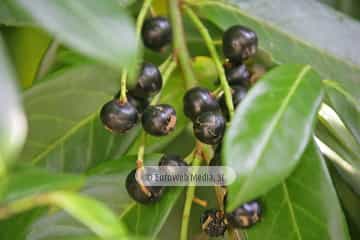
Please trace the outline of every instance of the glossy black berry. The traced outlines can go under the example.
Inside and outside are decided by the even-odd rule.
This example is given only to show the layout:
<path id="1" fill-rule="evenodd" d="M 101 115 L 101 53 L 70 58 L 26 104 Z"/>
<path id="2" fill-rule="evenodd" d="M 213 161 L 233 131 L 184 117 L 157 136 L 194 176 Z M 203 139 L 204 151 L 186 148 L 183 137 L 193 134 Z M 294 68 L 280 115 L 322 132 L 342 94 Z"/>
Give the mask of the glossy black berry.
<path id="1" fill-rule="evenodd" d="M 163 49 L 166 45 L 170 44 L 172 36 L 171 27 L 170 23 L 168 19 L 164 17 L 154 17 L 152 18 L 146 19 L 143 25 L 142 30 L 142 36 L 143 42 L 146 47 L 155 51 L 159 51 Z"/>
<path id="2" fill-rule="evenodd" d="M 136 109 L 133 105 L 128 102 L 122 103 L 117 99 L 113 99 L 105 104 L 102 108 L 100 114 L 100 118 L 102 122 L 107 129 L 112 132 L 120 133 L 124 133 L 129 130 L 137 124 L 138 118 L 138 113 Z"/>
<path id="3" fill-rule="evenodd" d="M 208 236 L 212 237 L 216 237 L 223 236 L 227 228 L 227 225 L 225 219 L 224 212 L 219 210 L 213 209 L 209 209 L 211 210 L 207 210 L 202 214 L 201 219 L 201 225 L 202 231 L 206 233 Z"/>
<path id="4" fill-rule="evenodd" d="M 250 88 L 250 81 L 251 75 L 247 68 L 245 64 L 240 64 L 242 65 L 238 65 L 225 70 L 226 74 L 227 80 L 229 83 L 229 85 L 240 85 L 248 88 L 249 86 Z"/>
<path id="5" fill-rule="evenodd" d="M 184 160 L 184 159 L 177 155 L 169 154 L 165 154 L 160 160 L 158 164 L 160 166 L 165 166 L 178 167 L 182 167 L 187 166 L 187 164 Z"/>
<path id="6" fill-rule="evenodd" d="M 158 186 L 145 186 L 137 181 L 136 174 L 144 174 L 142 169 L 133 169 L 129 174 L 126 179 L 126 187 L 127 191 L 132 198 L 136 201 L 143 204 L 147 204 L 152 203 L 158 201 L 161 197 L 163 193 L 164 189 L 164 187 Z M 140 176 L 139 179 L 141 178 Z"/>
<path id="7" fill-rule="evenodd" d="M 255 32 L 248 28 L 240 25 L 235 25 L 226 30 L 223 36 L 223 53 L 231 62 L 236 63 L 242 63 L 242 62 L 255 54 L 257 50 L 258 42 L 257 36 Z"/>
<path id="8" fill-rule="evenodd" d="M 226 125 L 226 121 L 220 112 L 204 112 L 200 114 L 199 114 L 197 118 L 195 120 L 193 125 L 194 133 L 197 139 L 204 143 L 211 145 L 214 145 L 220 143 L 224 135 Z"/>
<path id="9" fill-rule="evenodd" d="M 142 124 L 145 131 L 150 134 L 156 136 L 164 136 L 168 134 L 172 131 L 173 131 L 176 125 L 176 113 L 174 109 L 170 105 L 164 104 L 159 104 L 161 105 L 150 106 L 145 110 L 142 116 Z"/>
<path id="10" fill-rule="evenodd" d="M 244 204 L 237 208 L 232 212 L 228 214 L 227 215 L 227 219 L 230 225 L 236 228 L 248 228 L 259 222 L 261 218 L 262 210 L 260 203 L 257 201 L 252 201 Z"/>
<path id="11" fill-rule="evenodd" d="M 210 91 L 204 88 L 199 87 L 195 87 L 186 92 L 186 93 L 183 99 L 183 108 L 185 115 L 193 121 L 196 119 L 196 118 L 200 113 L 213 111 L 213 112 L 221 110 L 220 109 L 219 105 L 216 100 L 212 95 Z"/>
<path id="12" fill-rule="evenodd" d="M 127 101 L 136 108 L 140 116 L 149 104 L 149 100 L 148 99 L 144 99 L 138 98 L 134 96 L 133 97 L 130 93 L 128 94 L 127 95 Z M 118 91 L 114 97 L 114 99 L 119 99 L 120 97 L 120 91 Z"/>
<path id="13" fill-rule="evenodd" d="M 161 90 L 162 86 L 162 77 L 158 67 L 151 63 L 143 63 L 139 72 L 139 75 L 135 87 L 129 91 L 131 95 L 132 95 L 137 98 L 143 99 L 147 99 L 150 97 L 155 95 Z"/>
<path id="14" fill-rule="evenodd" d="M 248 91 L 248 89 L 242 86 L 233 86 L 231 90 L 232 95 L 232 99 L 234 107 L 235 108 L 238 106 L 245 97 Z M 229 119 L 229 114 L 225 99 L 225 95 L 224 94 L 220 97 L 219 102 L 220 106 L 224 116 L 228 119 Z"/>

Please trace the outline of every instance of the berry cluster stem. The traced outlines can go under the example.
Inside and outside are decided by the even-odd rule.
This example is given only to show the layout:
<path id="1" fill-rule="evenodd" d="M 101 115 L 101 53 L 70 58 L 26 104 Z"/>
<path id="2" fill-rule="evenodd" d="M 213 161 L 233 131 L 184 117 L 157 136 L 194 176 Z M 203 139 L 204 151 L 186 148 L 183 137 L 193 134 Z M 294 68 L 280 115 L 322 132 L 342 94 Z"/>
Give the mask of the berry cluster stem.
<path id="1" fill-rule="evenodd" d="M 140 40 L 140 36 L 142 27 L 147 13 L 151 7 L 152 0 L 145 0 L 139 13 L 136 23 L 136 41 L 139 42 Z M 123 102 L 127 102 L 127 97 L 126 95 L 127 91 L 127 87 L 126 85 L 128 74 L 126 69 L 123 69 L 121 76 L 121 88 L 120 101 Z"/>
<path id="2" fill-rule="evenodd" d="M 142 131 L 141 136 L 141 141 L 138 151 L 137 160 L 136 164 L 138 169 L 143 167 L 144 156 L 145 152 L 146 138 L 146 132 L 144 131 Z"/>
<path id="3" fill-rule="evenodd" d="M 211 56 L 215 63 L 220 80 L 222 88 L 223 88 L 225 97 L 226 104 L 229 111 L 230 120 L 231 119 L 232 119 L 234 112 L 234 107 L 232 99 L 231 89 L 227 81 L 224 69 L 221 62 L 215 47 L 213 43 L 213 41 L 207 29 L 203 24 L 200 19 L 194 12 L 190 7 L 184 6 L 184 9 L 186 13 L 194 24 L 200 33 L 209 51 Z"/>
<path id="4" fill-rule="evenodd" d="M 173 47 L 174 55 L 178 61 L 183 74 L 185 80 L 186 88 L 189 89 L 196 86 L 196 80 L 195 75 L 192 68 L 192 63 L 191 58 L 186 45 L 185 36 L 183 26 L 182 18 L 180 9 L 182 2 L 181 0 L 168 0 L 169 12 L 172 25 Z"/>
<path id="5" fill-rule="evenodd" d="M 180 234 L 180 240 L 187 240 L 188 238 L 188 228 L 191 210 L 192 205 L 195 195 L 196 185 L 192 185 L 187 187 L 186 195 L 185 200 L 183 214 L 181 227 Z M 202 159 L 200 155 L 202 155 L 198 152 L 201 151 L 201 144 L 197 144 L 196 148 L 193 152 L 193 157 L 192 166 L 199 166 L 201 163 Z M 194 170 L 193 174 L 196 173 Z"/>

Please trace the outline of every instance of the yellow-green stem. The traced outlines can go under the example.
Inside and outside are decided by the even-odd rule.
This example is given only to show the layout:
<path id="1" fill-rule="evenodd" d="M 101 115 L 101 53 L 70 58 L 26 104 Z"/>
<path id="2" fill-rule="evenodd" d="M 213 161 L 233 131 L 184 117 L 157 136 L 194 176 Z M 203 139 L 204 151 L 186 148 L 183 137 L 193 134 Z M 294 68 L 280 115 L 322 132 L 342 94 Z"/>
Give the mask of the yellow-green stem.
<path id="1" fill-rule="evenodd" d="M 222 88 L 223 88 L 225 97 L 226 104 L 229 112 L 230 119 L 232 119 L 234 112 L 234 107 L 232 99 L 231 89 L 227 81 L 224 69 L 221 62 L 215 47 L 213 43 L 213 41 L 207 29 L 203 24 L 200 19 L 194 12 L 190 7 L 184 6 L 184 9 L 186 13 L 194 24 L 200 33 L 209 51 L 211 56 L 215 63 L 217 71 L 218 72 Z"/>
<path id="2" fill-rule="evenodd" d="M 181 227 L 180 236 L 180 240 L 187 240 L 188 238 L 188 228 L 191 211 L 192 203 L 193 203 L 193 199 L 195 195 L 196 186 L 192 185 L 194 186 L 189 186 L 187 187 L 186 196 L 183 213 L 182 223 Z M 199 166 L 202 160 L 195 152 L 193 162 L 193 166 Z M 197 172 L 192 172 L 195 173 Z"/>
<path id="3" fill-rule="evenodd" d="M 136 41 L 139 42 L 140 40 L 141 29 L 145 18 L 147 13 L 151 6 L 152 0 L 145 0 L 139 13 L 136 24 Z M 127 70 L 123 69 L 121 77 L 120 101 L 123 102 L 127 102 L 127 95 L 126 97 L 127 88 L 126 84 L 127 80 Z"/>
<path id="4" fill-rule="evenodd" d="M 192 68 L 192 62 L 186 45 L 185 36 L 180 8 L 181 0 L 168 0 L 169 11 L 172 25 L 173 45 L 173 49 L 174 55 L 178 61 L 179 65 L 181 69 L 185 80 L 186 88 L 188 89 L 196 86 L 196 80 L 195 75 Z"/>
<path id="5" fill-rule="evenodd" d="M 176 62 L 172 61 L 168 64 L 168 65 L 166 69 L 164 70 L 163 75 L 163 88 L 164 88 L 169 78 L 173 72 L 176 68 Z M 151 101 L 151 105 L 157 104 L 159 101 L 161 96 L 161 92 Z"/>

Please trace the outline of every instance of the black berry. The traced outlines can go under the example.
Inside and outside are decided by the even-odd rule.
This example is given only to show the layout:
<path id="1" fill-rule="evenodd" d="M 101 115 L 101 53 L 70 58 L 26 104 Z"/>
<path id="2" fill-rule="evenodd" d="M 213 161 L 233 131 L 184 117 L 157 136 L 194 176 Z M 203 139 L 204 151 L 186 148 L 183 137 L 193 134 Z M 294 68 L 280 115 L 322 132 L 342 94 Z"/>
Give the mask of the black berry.
<path id="1" fill-rule="evenodd" d="M 145 110 L 142 116 L 142 122 L 144 130 L 148 133 L 155 136 L 164 136 L 170 133 L 175 128 L 176 124 L 176 113 L 174 109 L 169 105 L 165 104 L 159 104 L 161 105 L 150 106 Z"/>
<path id="2" fill-rule="evenodd" d="M 250 88 L 250 81 L 251 75 L 247 68 L 245 64 L 241 64 L 230 68 L 229 69 L 225 69 L 227 80 L 229 83 L 229 85 L 241 85 L 248 88 L 249 86 Z"/>
<path id="3" fill-rule="evenodd" d="M 170 23 L 167 18 L 163 17 L 156 17 L 152 18 L 146 19 L 143 25 L 142 30 L 142 36 L 143 42 L 146 47 L 155 51 L 161 51 L 166 45 L 170 44 L 172 36 L 171 27 Z"/>
<path id="4" fill-rule="evenodd" d="M 166 154 L 168 155 L 164 155 L 160 160 L 158 164 L 159 166 L 163 166 L 180 167 L 187 166 L 187 164 L 180 156 L 171 154 Z"/>
<path id="5" fill-rule="evenodd" d="M 233 86 L 231 90 L 232 95 L 232 99 L 234 107 L 235 109 L 245 97 L 248 91 L 247 88 L 240 86 Z M 225 95 L 224 94 L 220 97 L 219 102 L 220 106 L 223 113 L 226 118 L 229 119 L 229 114 L 225 99 Z"/>
<path id="6" fill-rule="evenodd" d="M 183 100 L 184 106 L 184 112 L 187 117 L 194 121 L 199 114 L 203 112 L 217 111 L 221 110 L 218 103 L 214 97 L 212 96 L 210 91 L 204 88 L 199 87 L 195 87 L 186 92 L 186 93 Z"/>
<path id="7" fill-rule="evenodd" d="M 100 118 L 104 125 L 109 131 L 119 133 L 123 133 L 129 130 L 136 125 L 138 118 L 138 113 L 136 109 L 133 105 L 128 102 L 122 103 L 117 99 L 113 99 L 105 104 L 102 108 L 100 114 Z"/>
<path id="8" fill-rule="evenodd" d="M 259 222 L 261 218 L 262 210 L 260 203 L 257 201 L 252 201 L 247 203 L 246 203 L 237 208 L 232 212 L 228 214 L 227 215 L 227 219 L 230 225 L 236 228 L 248 228 Z"/>
<path id="9" fill-rule="evenodd" d="M 137 181 L 136 176 L 136 174 L 144 174 L 143 169 L 133 169 L 129 174 L 126 179 L 126 188 L 130 196 L 136 201 L 143 204 L 147 204 L 152 203 L 158 201 L 161 197 L 163 193 L 164 187 L 158 186 L 145 186 Z"/>
<path id="10" fill-rule="evenodd" d="M 239 25 L 235 25 L 226 30 L 223 36 L 223 52 L 226 57 L 232 62 L 237 63 L 241 63 L 245 60 L 254 55 L 257 51 L 258 41 L 256 33 L 250 29 Z"/>
<path id="11" fill-rule="evenodd" d="M 195 136 L 202 142 L 210 145 L 214 145 L 220 143 L 224 135 L 226 124 L 226 122 L 224 118 L 221 113 L 217 112 L 205 112 L 200 114 L 199 114 L 194 123 L 193 127 Z"/>
<path id="12" fill-rule="evenodd" d="M 214 209 L 209 209 L 211 210 L 207 210 L 202 214 L 201 219 L 201 227 L 204 232 L 211 237 L 216 237 L 223 236 L 227 228 L 227 223 L 226 225 L 225 219 L 224 212 Z"/>
<path id="13" fill-rule="evenodd" d="M 144 99 L 138 98 L 134 96 L 133 96 L 129 93 L 128 92 L 127 97 L 128 102 L 136 108 L 139 114 L 142 114 L 143 112 L 149 104 L 149 100 L 148 99 Z M 114 99 L 119 99 L 121 94 L 119 90 L 114 97 Z"/>
<path id="14" fill-rule="evenodd" d="M 135 96 L 137 98 L 143 99 L 147 99 L 152 96 L 156 95 L 161 89 L 162 87 L 162 77 L 158 67 L 151 63 L 143 63 L 141 67 L 137 82 L 134 88 L 129 91 L 131 95 Z"/>

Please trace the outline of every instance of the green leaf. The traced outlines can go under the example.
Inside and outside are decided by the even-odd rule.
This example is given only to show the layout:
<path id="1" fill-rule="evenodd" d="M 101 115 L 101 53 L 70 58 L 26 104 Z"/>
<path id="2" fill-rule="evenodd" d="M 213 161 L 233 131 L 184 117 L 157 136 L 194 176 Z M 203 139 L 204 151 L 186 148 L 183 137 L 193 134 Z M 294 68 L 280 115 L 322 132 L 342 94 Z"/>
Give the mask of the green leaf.
<path id="1" fill-rule="evenodd" d="M 2 202 L 9 202 L 18 199 L 31 196 L 42 193 L 59 190 L 76 189 L 82 186 L 85 181 L 83 177 L 77 175 L 63 174 L 56 174 L 47 172 L 43 169 L 35 168 L 28 166 L 22 166 L 21 168 L 14 171 L 12 173 L 8 178 L 7 181 L 8 182 L 6 191 L 3 193 L 3 197 Z"/>
<path id="2" fill-rule="evenodd" d="M 272 54 L 275 61 L 282 63 L 292 63 L 309 64 L 322 75 L 323 79 L 333 79 L 338 80 L 342 87 L 357 99 L 360 99 L 359 79 L 360 71 L 360 63 L 359 59 L 360 51 L 353 39 L 360 39 L 360 24 L 312 0 L 295 1 L 289 0 L 275 0 L 270 2 L 265 0 L 254 0 L 250 1 L 240 0 L 232 0 L 228 2 L 238 3 L 238 5 L 232 5 L 219 1 L 207 0 L 205 1 L 194 1 L 194 5 L 201 15 L 212 22 L 223 30 L 235 24 L 241 24 L 250 27 L 256 31 L 258 35 L 260 48 L 264 49 Z"/>
<path id="3" fill-rule="evenodd" d="M 32 25 L 32 21 L 31 20 L 23 10 L 18 8 L 12 4 L 12 0 L 2 0 L 4 1 L 0 1 L 0 24 L 4 24 L 6 26 L 19 26 L 19 27 Z"/>
<path id="4" fill-rule="evenodd" d="M 229 186 L 229 197 L 228 208 L 232 209 L 244 202 L 264 194 L 288 176 L 295 167 L 312 134 L 313 127 L 322 98 L 322 90 L 321 79 L 309 66 L 295 65 L 283 65 L 267 73 L 249 92 L 247 96 L 237 109 L 233 120 L 225 136 L 223 152 L 227 166 L 232 167 L 237 174 L 236 181 Z"/>
<path id="5" fill-rule="evenodd" d="M 341 201 L 343 208 L 347 218 L 349 229 L 351 235 L 355 240 L 360 233 L 360 195 L 356 193 L 352 186 L 348 184 L 348 181 L 343 179 L 343 174 L 341 174 L 341 169 L 334 167 L 334 164 L 329 164 L 329 170 L 339 197 Z"/>
<path id="6" fill-rule="evenodd" d="M 338 142 L 338 146 L 334 146 L 337 149 L 342 146 L 352 157 L 346 159 L 350 159 L 350 162 L 356 162 L 360 163 L 360 146 L 349 131 L 341 120 L 335 112 L 327 104 L 322 104 L 321 108 L 319 112 L 319 117 L 318 117 L 320 125 L 321 125 L 327 129 L 329 135 L 333 138 Z M 326 140 L 323 142 L 327 144 Z M 325 140 L 330 138 L 326 138 Z"/>
<path id="7" fill-rule="evenodd" d="M 119 75 L 107 68 L 95 65 L 85 65 L 66 69 L 51 75 L 49 80 L 39 84 L 27 91 L 24 96 L 25 107 L 29 123 L 29 134 L 20 160 L 44 166 L 59 171 L 81 172 L 107 159 L 113 159 L 127 151 L 138 132 L 138 127 L 126 134 L 118 135 L 112 134 L 105 130 L 99 118 L 99 111 L 103 104 L 112 98 L 119 88 Z"/>
<path id="8" fill-rule="evenodd" d="M 312 141 L 308 146 L 302 157 L 298 167 L 289 178 L 263 197 L 264 204 L 265 208 L 262 221 L 247 232 L 250 240 L 263 239 L 266 235 L 268 240 L 289 239 L 307 240 L 318 239 L 331 239 L 335 240 L 350 239 L 348 233 L 346 223 L 338 199 L 325 163 L 318 152 L 314 143 Z"/>
<path id="9" fill-rule="evenodd" d="M 37 23 L 53 34 L 60 40 L 77 50 L 86 55 L 97 59 L 117 69 L 121 67 L 130 68 L 134 67 L 137 54 L 137 42 L 135 36 L 135 32 L 134 25 L 129 17 L 125 14 L 122 6 L 116 0 L 109 0 L 105 2 L 94 0 L 80 0 L 76 1 L 68 0 L 49 1 L 45 0 L 34 0 L 30 2 L 26 0 L 17 0 L 14 2 L 29 13 Z"/>
<path id="10" fill-rule="evenodd" d="M 46 34 L 42 31 L 34 28 L 25 27 L 23 28 L 4 28 L 4 37 L 8 47 L 14 63 L 15 67 L 17 71 L 20 84 L 23 88 L 30 88 L 36 76 L 43 57 L 47 50 L 51 42 L 51 38 Z"/>
<path id="11" fill-rule="evenodd" d="M 0 178 L 4 173 L 6 164 L 13 160 L 15 156 L 20 151 L 26 137 L 27 127 L 26 121 L 15 84 L 16 82 L 10 63 L 8 61 L 8 57 L 5 50 L 4 41 L 0 33 L 0 87 L 1 85 L 0 94 L 0 168 Z"/>
<path id="12" fill-rule="evenodd" d="M 360 105 L 353 96 L 340 86 L 337 82 L 329 80 L 325 80 L 324 83 L 326 92 L 329 98 L 329 101 L 332 107 L 336 110 L 337 114 L 341 116 L 341 119 L 356 139 L 358 144 L 360 144 Z"/>
<path id="13" fill-rule="evenodd" d="M 50 195 L 51 202 L 64 209 L 71 215 L 82 222 L 86 225 L 99 236 L 105 239 L 111 239 L 124 237 L 126 233 L 126 229 L 120 223 L 116 217 L 109 209 L 99 202 L 87 197 L 81 196 L 77 194 L 64 192 L 57 192 Z"/>

